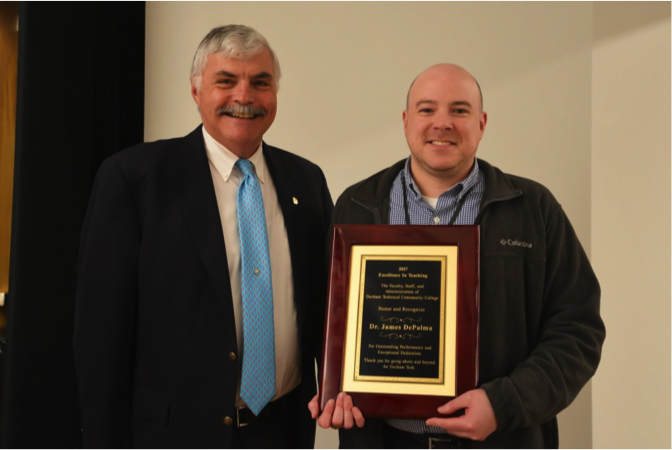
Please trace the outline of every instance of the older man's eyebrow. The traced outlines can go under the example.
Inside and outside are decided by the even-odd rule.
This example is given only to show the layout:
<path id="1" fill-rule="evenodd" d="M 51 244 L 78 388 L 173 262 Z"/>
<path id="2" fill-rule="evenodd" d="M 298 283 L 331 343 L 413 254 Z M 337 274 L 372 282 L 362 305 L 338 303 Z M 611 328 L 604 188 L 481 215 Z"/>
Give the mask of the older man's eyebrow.
<path id="1" fill-rule="evenodd" d="M 452 106 L 466 106 L 470 108 L 472 107 L 472 104 L 468 101 L 456 101 L 451 103 Z"/>
<path id="2" fill-rule="evenodd" d="M 273 77 L 273 75 L 267 72 L 259 72 L 261 73 L 252 76 L 252 78 L 257 79 L 272 79 Z"/>
<path id="3" fill-rule="evenodd" d="M 224 71 L 226 70 L 223 70 L 216 72 L 215 76 L 223 76 L 233 78 L 237 78 L 237 75 L 234 74 L 230 72 Z"/>
<path id="4" fill-rule="evenodd" d="M 264 71 L 257 74 L 251 76 L 252 79 L 273 79 L 273 75 L 267 72 Z M 215 73 L 215 75 L 219 77 L 238 78 L 238 75 L 232 73 L 225 70 L 221 70 Z"/>

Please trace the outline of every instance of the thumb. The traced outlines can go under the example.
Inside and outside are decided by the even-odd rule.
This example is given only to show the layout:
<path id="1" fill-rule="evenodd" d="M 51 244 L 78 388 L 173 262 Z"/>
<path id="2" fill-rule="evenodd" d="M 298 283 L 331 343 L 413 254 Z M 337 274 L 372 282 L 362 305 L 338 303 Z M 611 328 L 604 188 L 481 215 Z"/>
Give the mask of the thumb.
<path id="1" fill-rule="evenodd" d="M 464 397 L 464 394 L 458 397 L 441 406 L 437 409 L 439 413 L 446 415 L 452 414 L 466 407 L 467 406 L 467 402 Z"/>

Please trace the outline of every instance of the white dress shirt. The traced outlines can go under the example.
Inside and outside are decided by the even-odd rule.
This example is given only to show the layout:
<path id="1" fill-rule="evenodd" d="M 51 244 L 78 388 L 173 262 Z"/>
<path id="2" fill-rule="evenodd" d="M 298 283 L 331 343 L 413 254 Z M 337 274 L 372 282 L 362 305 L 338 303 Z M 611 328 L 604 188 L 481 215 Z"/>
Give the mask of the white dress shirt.
<path id="1" fill-rule="evenodd" d="M 270 253 L 274 310 L 276 371 L 276 394 L 274 400 L 292 391 L 301 382 L 297 318 L 297 313 L 295 309 L 290 250 L 282 212 L 277 197 L 276 190 L 264 159 L 262 145 L 249 159 L 255 169 L 261 188 L 265 212 Z M 223 231 L 231 285 L 239 354 L 244 358 L 243 349 L 243 329 L 242 316 L 240 242 L 238 227 L 237 208 L 237 194 L 243 175 L 234 165 L 239 158 L 211 137 L 203 126 L 203 133 L 217 200 Z M 236 405 L 243 406 L 244 402 L 240 397 L 240 374 L 239 372 Z"/>

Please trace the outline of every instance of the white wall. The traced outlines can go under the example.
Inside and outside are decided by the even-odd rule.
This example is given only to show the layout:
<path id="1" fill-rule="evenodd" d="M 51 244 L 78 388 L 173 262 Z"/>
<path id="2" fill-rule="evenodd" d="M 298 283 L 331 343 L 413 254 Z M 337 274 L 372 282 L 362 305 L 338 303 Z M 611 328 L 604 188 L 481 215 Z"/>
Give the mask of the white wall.
<path id="1" fill-rule="evenodd" d="M 277 118 L 265 140 L 313 160 L 325 170 L 334 199 L 350 185 L 409 154 L 403 135 L 401 117 L 408 86 L 418 73 L 435 62 L 457 62 L 472 71 L 483 87 L 490 122 L 479 155 L 511 172 L 528 176 L 546 184 L 562 201 L 587 247 L 589 243 L 589 204 L 584 193 L 589 189 L 590 105 L 592 17 L 590 3 L 414 3 L 212 2 L 147 2 L 146 135 L 147 140 L 183 135 L 201 123 L 189 91 L 189 69 L 196 46 L 211 27 L 229 23 L 245 23 L 264 33 L 279 56 L 283 72 Z"/>
<path id="2" fill-rule="evenodd" d="M 592 260 L 603 289 L 602 314 L 607 324 L 607 336 L 601 366 L 593 385 L 594 445 L 600 448 L 670 448 L 670 173 L 670 3 L 625 3 L 595 3 L 595 41 L 593 53 L 592 238 Z"/>
<path id="3" fill-rule="evenodd" d="M 201 122 L 189 92 L 189 68 L 197 44 L 212 27 L 237 22 L 252 26 L 265 35 L 279 56 L 283 71 L 277 119 L 265 138 L 270 143 L 306 157 L 323 167 L 334 199 L 351 184 L 387 166 L 409 154 L 402 132 L 401 114 L 409 84 L 420 71 L 437 62 L 453 62 L 464 66 L 480 79 L 490 120 L 478 155 L 509 172 L 532 178 L 548 186 L 562 203 L 587 251 L 591 250 L 591 239 L 599 239 L 591 225 L 608 195 L 592 195 L 599 174 L 591 164 L 599 163 L 591 153 L 592 140 L 612 134 L 611 125 L 599 135 L 592 130 L 595 124 L 591 108 L 596 95 L 590 93 L 600 69 L 593 61 L 597 54 L 593 49 L 593 4 L 588 2 L 549 3 L 461 2 L 287 3 L 275 2 L 147 2 L 145 138 L 149 140 L 184 135 Z M 592 447 L 592 429 L 601 430 L 606 410 L 614 405 L 608 403 L 592 417 L 590 384 L 561 418 L 561 447 Z M 619 290 L 619 280 L 606 276 L 618 261 L 606 254 L 599 274 L 606 294 Z M 629 381 L 606 376 L 604 389 L 632 397 L 637 386 L 609 383 Z M 669 240 L 660 246 L 668 249 L 667 289 L 648 296 L 667 300 L 667 324 L 658 325 L 669 335 Z M 336 446 L 335 433 L 320 433 L 317 447 Z M 667 99 L 667 149 L 669 153 L 669 48 L 667 54 Z M 667 437 L 669 441 L 669 345 L 667 351 Z M 610 317 L 607 340 L 616 343 L 621 330 L 612 326 Z M 638 135 L 639 129 L 619 124 L 616 134 Z M 613 229 L 614 221 L 602 221 L 601 228 Z M 609 23 L 609 16 L 597 7 L 601 20 Z M 620 423 L 610 420 L 604 427 L 619 427 Z M 655 363 L 640 360 L 650 370 Z M 666 166 L 669 190 L 669 154 Z M 621 346 L 613 347 L 613 354 L 619 354 Z M 639 447 L 642 443 L 634 441 L 628 446 Z M 618 50 L 617 40 L 609 45 Z M 606 370 L 623 371 L 618 366 Z"/>

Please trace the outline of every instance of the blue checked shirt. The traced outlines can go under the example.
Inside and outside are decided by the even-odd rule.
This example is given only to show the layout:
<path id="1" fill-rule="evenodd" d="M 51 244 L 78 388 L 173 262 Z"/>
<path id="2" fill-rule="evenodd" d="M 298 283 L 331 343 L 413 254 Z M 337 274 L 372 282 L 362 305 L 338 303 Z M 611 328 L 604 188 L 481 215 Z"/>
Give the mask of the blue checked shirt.
<path id="1" fill-rule="evenodd" d="M 402 173 L 406 183 L 407 202 L 411 225 L 447 225 L 464 197 L 464 203 L 453 225 L 473 225 L 477 216 L 485 187 L 484 177 L 480 171 L 476 159 L 471 172 L 467 178 L 442 194 L 439 198 L 435 210 L 426 202 L 420 193 L 410 173 L 410 156 L 403 171 L 399 173 L 393 184 L 390 197 L 390 225 L 405 225 L 405 219 L 402 182 Z"/>
<path id="2" fill-rule="evenodd" d="M 472 170 L 467 178 L 442 194 L 439 198 L 435 209 L 430 206 L 421 195 L 417 186 L 410 173 L 411 158 L 409 156 L 403 169 L 396 178 L 393 184 L 390 197 L 390 225 L 406 225 L 403 197 L 402 174 L 406 184 L 406 201 L 411 225 L 448 225 L 456 211 L 460 202 L 463 201 L 463 205 L 454 221 L 453 225 L 473 225 L 478 214 L 485 187 L 484 175 L 479 169 L 477 160 L 475 160 Z M 444 429 L 436 427 L 428 427 L 423 420 L 387 419 L 387 424 L 395 428 L 414 433 L 432 433 L 439 434 L 446 433 Z"/>

